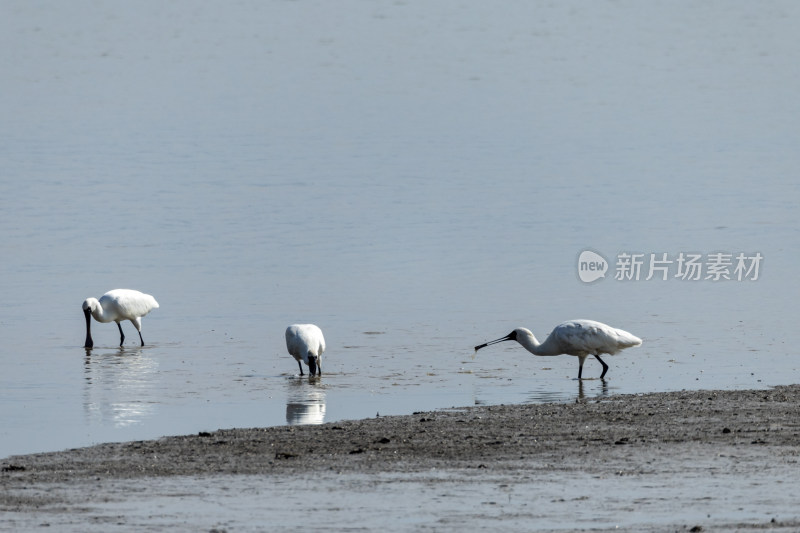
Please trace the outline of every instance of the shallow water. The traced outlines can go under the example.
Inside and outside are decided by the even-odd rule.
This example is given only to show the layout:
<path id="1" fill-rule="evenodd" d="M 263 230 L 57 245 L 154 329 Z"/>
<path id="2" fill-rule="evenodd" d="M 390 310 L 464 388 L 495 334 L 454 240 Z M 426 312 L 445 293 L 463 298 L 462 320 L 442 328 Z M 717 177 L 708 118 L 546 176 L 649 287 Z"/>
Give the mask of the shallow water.
<path id="1" fill-rule="evenodd" d="M 796 382 L 796 297 L 798 169 L 797 121 L 800 44 L 795 36 L 799 8 L 792 2 L 653 5 L 602 3 L 510 3 L 502 11 L 488 4 L 382 2 L 346 5 L 312 1 L 197 5 L 185 3 L 121 5 L 6 3 L 0 22 L 5 94 L 0 105 L 0 278 L 4 279 L 0 316 L 0 456 L 230 427 L 330 421 L 483 403 L 573 401 L 575 397 L 675 389 L 764 387 Z M 492 346 L 471 359 L 472 347 L 526 325 L 542 339 L 559 321 L 592 317 L 643 337 L 643 346 L 609 358 L 609 380 L 578 383 L 575 357 L 535 358 L 515 344 Z M 619 253 L 760 253 L 764 258 L 757 281 L 616 281 L 613 262 Z M 85 352 L 81 301 L 122 286 L 153 294 L 162 306 L 144 319 L 145 348 L 135 347 L 133 327 L 123 323 L 129 343 L 120 351 L 115 325 L 94 325 L 95 350 Z M 283 330 L 293 322 L 316 322 L 328 343 L 321 380 L 302 379 L 284 347 Z M 585 248 L 597 251 L 612 263 L 605 279 L 587 285 L 577 278 L 577 257 Z M 599 375 L 599 364 L 587 360 L 585 375 Z"/>
<path id="2" fill-rule="evenodd" d="M 120 531 L 160 528 L 194 531 L 215 527 L 255 532 L 265 525 L 287 531 L 315 530 L 352 531 L 354 523 L 365 529 L 383 528 L 389 522 L 393 531 L 412 531 L 433 527 L 447 531 L 491 527 L 502 519 L 504 530 L 591 531 L 661 531 L 682 525 L 686 530 L 699 524 L 717 530 L 759 530 L 787 518 L 787 510 L 794 506 L 793 477 L 780 469 L 748 473 L 748 483 L 740 483 L 735 461 L 725 457 L 706 458 L 666 480 L 648 473 L 621 472 L 616 475 L 600 475 L 581 472 L 488 472 L 484 469 L 462 470 L 433 470 L 421 473 L 346 474 L 324 471 L 298 476 L 243 476 L 169 477 L 154 484 L 137 480 L 103 481 L 81 489 L 78 497 L 73 486 L 57 486 L 27 491 L 26 497 L 48 501 L 66 496 L 68 501 L 81 502 L 44 513 L 4 512 L 3 520 L 24 530 L 54 523 L 63 531 L 105 531 L 111 522 Z M 709 476 L 709 468 L 717 474 Z"/>

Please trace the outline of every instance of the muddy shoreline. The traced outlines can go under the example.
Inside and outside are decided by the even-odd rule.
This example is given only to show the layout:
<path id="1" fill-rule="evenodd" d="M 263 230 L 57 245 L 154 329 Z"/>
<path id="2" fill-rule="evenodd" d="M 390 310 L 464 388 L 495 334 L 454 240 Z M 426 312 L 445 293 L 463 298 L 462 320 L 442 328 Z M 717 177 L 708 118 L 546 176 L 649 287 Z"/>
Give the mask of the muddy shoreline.
<path id="1" fill-rule="evenodd" d="M 256 476 L 260 479 L 305 479 L 312 476 L 367 479 L 371 476 L 408 476 L 415 473 L 450 472 L 450 479 L 480 480 L 481 476 L 507 477 L 512 486 L 522 473 L 530 476 L 632 476 L 669 484 L 669 479 L 691 472 L 702 476 L 704 471 L 744 482 L 751 473 L 769 477 L 774 468 L 777 483 L 796 478 L 800 470 L 800 384 L 763 390 L 678 392 L 615 396 L 572 403 L 473 407 L 310 426 L 228 429 L 188 436 L 165 437 L 157 440 L 106 444 L 60 452 L 10 457 L 2 461 L 0 508 L 14 516 L 0 522 L 0 527 L 18 526 L 49 507 L 51 516 L 78 516 L 87 505 L 81 491 L 99 483 L 117 487 L 112 499 L 124 500 L 126 488 L 119 480 L 135 481 L 136 486 L 155 484 L 166 478 L 194 478 L 205 476 Z M 677 514 L 671 527 L 733 528 L 741 530 L 792 530 L 800 527 L 800 511 L 777 504 L 779 511 L 756 521 L 718 520 L 692 527 Z M 52 500 L 39 498 L 45 492 Z M 665 524 L 653 524 L 657 531 Z"/>

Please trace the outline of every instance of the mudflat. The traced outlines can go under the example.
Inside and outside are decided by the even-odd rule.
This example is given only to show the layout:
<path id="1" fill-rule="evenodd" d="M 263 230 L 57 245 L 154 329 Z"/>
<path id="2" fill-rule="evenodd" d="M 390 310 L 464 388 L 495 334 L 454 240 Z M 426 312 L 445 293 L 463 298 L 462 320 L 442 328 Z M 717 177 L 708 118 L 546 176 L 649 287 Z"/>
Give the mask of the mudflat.
<path id="1" fill-rule="evenodd" d="M 800 384 L 761 390 L 675 392 L 612 396 L 566 404 L 542 404 L 471 407 L 308 426 L 232 429 L 146 441 L 104 444 L 59 452 L 10 457 L 0 461 L 0 529 L 114 530 L 329 530 L 457 530 L 501 527 L 505 530 L 800 531 Z"/>

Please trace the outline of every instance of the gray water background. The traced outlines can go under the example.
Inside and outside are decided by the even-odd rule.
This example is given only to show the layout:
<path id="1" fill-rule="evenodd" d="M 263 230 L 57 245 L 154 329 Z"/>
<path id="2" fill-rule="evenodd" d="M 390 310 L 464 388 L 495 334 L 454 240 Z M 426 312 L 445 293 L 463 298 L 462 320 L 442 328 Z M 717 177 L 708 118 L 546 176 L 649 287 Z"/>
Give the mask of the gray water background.
<path id="1" fill-rule="evenodd" d="M 0 351 L 0 456 L 223 428 L 331 421 L 477 404 L 565 401 L 611 394 L 673 390 L 765 387 L 797 382 L 797 307 L 800 108 L 800 5 L 793 2 L 294 2 L 173 2 L 99 3 L 2 1 L 0 21 Z M 608 381 L 577 382 L 576 358 L 536 358 L 512 342 L 485 349 L 474 360 L 472 347 L 526 325 L 542 339 L 559 321 L 592 317 L 643 337 L 644 345 L 609 358 Z M 622 252 L 760 253 L 764 257 L 758 281 L 614 281 L 614 258 Z M 81 301 L 114 288 L 134 288 L 154 295 L 162 306 L 144 319 L 145 348 L 138 348 L 129 322 L 122 351 L 114 324 L 94 324 L 95 349 L 86 354 Z M 283 329 L 292 322 L 316 322 L 328 339 L 322 380 L 301 379 L 285 349 Z M 613 264 L 606 278 L 588 285 L 577 279 L 576 258 L 584 248 L 601 252 Z M 591 359 L 583 372 L 598 377 L 601 368 Z"/>

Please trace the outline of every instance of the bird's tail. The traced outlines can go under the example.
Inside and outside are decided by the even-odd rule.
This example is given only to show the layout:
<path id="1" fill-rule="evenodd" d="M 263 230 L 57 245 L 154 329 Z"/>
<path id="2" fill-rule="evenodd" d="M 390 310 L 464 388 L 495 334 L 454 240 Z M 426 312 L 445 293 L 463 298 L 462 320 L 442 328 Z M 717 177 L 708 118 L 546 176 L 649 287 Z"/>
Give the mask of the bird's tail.
<path id="1" fill-rule="evenodd" d="M 623 346 L 625 348 L 638 346 L 642 344 L 642 340 L 634 335 L 626 331 L 617 329 L 618 340 Z"/>

